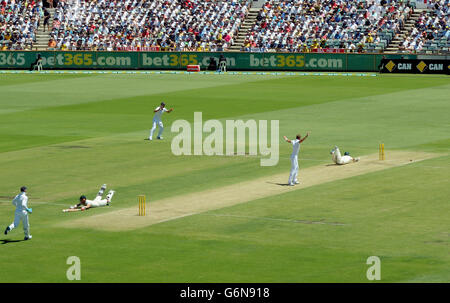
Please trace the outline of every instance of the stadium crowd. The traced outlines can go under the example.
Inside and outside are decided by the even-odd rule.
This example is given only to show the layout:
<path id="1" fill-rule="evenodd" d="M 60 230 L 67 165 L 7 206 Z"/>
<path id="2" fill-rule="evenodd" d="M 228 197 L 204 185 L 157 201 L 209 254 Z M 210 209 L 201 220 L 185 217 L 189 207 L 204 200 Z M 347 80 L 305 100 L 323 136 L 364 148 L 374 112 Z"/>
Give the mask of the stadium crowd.
<path id="1" fill-rule="evenodd" d="M 243 21 L 247 17 L 250 0 L 45 0 L 0 0 L 0 50 L 22 50 L 31 49 L 36 41 L 37 30 L 41 22 L 46 26 L 51 25 L 50 39 L 47 48 L 58 50 L 163 50 L 186 51 L 220 51 L 229 49 Z M 256 22 L 247 35 L 242 51 L 262 51 L 314 52 L 325 49 L 353 51 L 382 51 L 402 29 L 414 10 L 413 0 L 267 0 L 257 16 Z M 400 52 L 423 52 L 427 50 L 450 49 L 449 0 L 428 0 L 429 10 L 422 12 L 410 34 L 400 45 Z M 43 7 L 55 7 L 54 19 L 49 21 L 49 14 Z"/>
<path id="2" fill-rule="evenodd" d="M 155 48 L 175 50 L 198 51 L 210 51 L 226 49 L 233 44 L 233 36 L 237 31 L 248 10 L 248 1 L 240 0 L 226 0 L 222 1 L 202 0 L 128 0 L 121 1 L 113 0 L 98 0 L 94 1 L 76 0 L 59 1 L 54 17 L 50 46 L 55 49 L 70 50 L 103 50 L 142 49 Z"/>
<path id="3" fill-rule="evenodd" d="M 33 0 L 29 1 L 19 0 L 0 0 L 0 44 L 1 50 L 22 50 L 31 49 L 36 39 L 36 33 L 39 26 L 40 19 L 44 16 L 43 5 L 43 1 L 37 1 Z"/>
<path id="4" fill-rule="evenodd" d="M 363 50 L 366 44 L 371 43 L 376 44 L 382 42 L 385 48 L 389 39 L 400 32 L 406 20 L 414 10 L 408 1 L 376 0 L 361 1 L 357 0 L 268 0 L 257 17 L 257 21 L 248 35 L 245 44 L 245 50 L 249 51 L 253 49 L 261 51 L 279 50 L 292 51 L 309 51 L 324 48 L 343 48 L 351 50 Z M 391 35 L 380 35 L 384 31 L 389 31 Z"/>
<path id="5" fill-rule="evenodd" d="M 430 3 L 431 10 L 422 12 L 411 33 L 398 48 L 402 51 L 413 52 L 423 52 L 423 50 L 435 50 L 439 47 L 442 48 L 446 48 L 450 47 L 450 22 L 449 18 L 450 8 L 450 4 L 449 0 L 435 0 Z"/>

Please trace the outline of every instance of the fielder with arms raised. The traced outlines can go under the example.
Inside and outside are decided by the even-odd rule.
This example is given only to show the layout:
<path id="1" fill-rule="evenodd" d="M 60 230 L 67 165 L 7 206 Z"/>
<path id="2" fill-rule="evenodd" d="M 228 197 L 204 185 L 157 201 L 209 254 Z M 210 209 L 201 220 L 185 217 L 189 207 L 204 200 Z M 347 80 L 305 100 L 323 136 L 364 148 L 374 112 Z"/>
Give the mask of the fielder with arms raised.
<path id="1" fill-rule="evenodd" d="M 158 134 L 157 139 L 163 139 L 162 136 L 161 137 L 164 128 L 163 125 L 161 118 L 162 114 L 165 112 L 169 113 L 173 111 L 173 108 L 169 109 L 169 110 L 165 108 L 165 104 L 163 101 L 160 106 L 157 107 L 154 111 L 153 123 L 152 128 L 150 131 L 150 135 L 148 139 L 149 140 L 151 141 L 153 137 L 153 134 L 156 129 L 157 125 L 159 125 L 159 130 Z"/>
<path id="2" fill-rule="evenodd" d="M 26 186 L 22 186 L 20 189 L 21 192 L 13 199 L 12 203 L 16 208 L 14 222 L 6 228 L 4 233 L 5 235 L 15 228 L 19 226 L 21 220 L 22 222 L 25 236 L 24 240 L 28 240 L 32 238 L 29 231 L 29 226 L 28 213 L 32 214 L 32 209 L 28 207 L 28 198 L 26 194 L 27 188 Z"/>
<path id="3" fill-rule="evenodd" d="M 309 135 L 309 131 L 306 136 L 302 138 L 300 134 L 295 137 L 297 138 L 293 140 L 289 140 L 286 136 L 283 137 L 286 142 L 290 143 L 293 147 L 293 151 L 290 157 L 291 163 L 291 167 L 290 174 L 288 182 L 288 185 L 293 186 L 296 184 L 299 184 L 297 177 L 299 168 L 298 163 L 298 154 L 300 149 L 300 145 Z"/>
<path id="4" fill-rule="evenodd" d="M 80 198 L 80 203 L 70 207 L 69 209 L 64 209 L 63 212 L 69 212 L 82 211 L 86 210 L 90 208 L 93 208 L 105 206 L 109 206 L 112 198 L 115 192 L 116 191 L 110 190 L 107 195 L 106 199 L 102 199 L 103 194 L 106 188 L 106 184 L 102 185 L 102 186 L 97 194 L 96 198 L 93 200 L 87 200 L 86 196 L 82 195 Z"/>

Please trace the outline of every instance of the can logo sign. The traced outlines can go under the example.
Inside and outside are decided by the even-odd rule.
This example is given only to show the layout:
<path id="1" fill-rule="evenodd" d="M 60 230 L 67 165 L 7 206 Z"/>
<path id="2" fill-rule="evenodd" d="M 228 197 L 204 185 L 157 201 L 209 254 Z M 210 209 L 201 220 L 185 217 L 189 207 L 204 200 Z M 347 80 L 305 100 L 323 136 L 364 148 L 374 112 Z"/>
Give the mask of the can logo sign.
<path id="1" fill-rule="evenodd" d="M 417 66 L 418 70 L 421 72 L 423 72 L 427 66 L 422 60 Z"/>
<path id="2" fill-rule="evenodd" d="M 392 72 L 392 71 L 395 67 L 395 65 L 393 61 L 392 60 L 387 63 L 389 64 L 386 64 L 386 68 L 390 71 L 388 72 Z"/>

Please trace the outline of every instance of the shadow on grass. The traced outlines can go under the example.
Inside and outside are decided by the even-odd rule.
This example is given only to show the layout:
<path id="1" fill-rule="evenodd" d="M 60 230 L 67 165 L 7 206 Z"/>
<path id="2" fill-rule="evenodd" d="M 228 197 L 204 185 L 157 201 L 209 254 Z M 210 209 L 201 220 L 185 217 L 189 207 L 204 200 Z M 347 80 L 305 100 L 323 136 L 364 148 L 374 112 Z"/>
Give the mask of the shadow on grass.
<path id="1" fill-rule="evenodd" d="M 16 240 L 2 239 L 4 240 L 0 240 L 0 244 L 4 244 L 13 243 L 25 241 L 26 240 Z"/>
<path id="2" fill-rule="evenodd" d="M 282 186 L 291 186 L 287 183 L 279 183 L 271 182 L 267 182 L 268 184 L 272 184 Z"/>

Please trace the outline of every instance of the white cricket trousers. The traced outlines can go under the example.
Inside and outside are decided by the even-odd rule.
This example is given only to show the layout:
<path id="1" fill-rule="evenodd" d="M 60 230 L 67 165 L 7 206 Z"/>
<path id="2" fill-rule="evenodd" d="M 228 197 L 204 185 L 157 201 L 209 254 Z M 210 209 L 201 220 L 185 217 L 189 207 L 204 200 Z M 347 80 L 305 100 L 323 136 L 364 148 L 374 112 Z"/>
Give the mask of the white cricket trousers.
<path id="1" fill-rule="evenodd" d="M 87 203 L 92 205 L 90 206 L 93 207 L 97 207 L 106 206 L 108 203 L 108 198 L 111 199 L 112 197 L 112 195 L 108 194 L 107 197 L 107 199 L 102 199 L 102 197 L 104 192 L 105 191 L 101 188 L 97 194 L 96 198 L 93 200 L 87 200 Z"/>
<path id="2" fill-rule="evenodd" d="M 102 199 L 102 196 L 98 196 L 93 200 L 87 200 L 87 203 L 91 204 L 91 207 L 97 207 L 106 206 L 108 202 L 108 200 L 106 199 Z"/>
<path id="3" fill-rule="evenodd" d="M 162 133 L 164 128 L 163 125 L 162 121 L 155 121 L 154 119 L 152 128 L 150 132 L 150 137 L 148 138 L 152 138 L 153 136 L 153 134 L 156 129 L 157 125 L 159 125 L 159 128 L 158 137 L 160 137 Z"/>
<path id="4" fill-rule="evenodd" d="M 291 167 L 289 179 L 288 183 L 290 184 L 296 182 L 298 182 L 297 177 L 299 168 L 298 163 L 298 156 L 296 155 L 295 157 L 291 157 Z"/>
<path id="5" fill-rule="evenodd" d="M 332 158 L 333 160 L 336 164 L 341 165 L 347 164 L 353 161 L 353 158 L 350 156 L 341 156 L 341 155 L 340 151 L 338 147 L 336 147 L 335 151 Z"/>
<path id="6" fill-rule="evenodd" d="M 227 70 L 226 62 L 225 61 L 221 61 L 219 65 L 221 73 L 222 72 L 226 72 Z"/>
<path id="7" fill-rule="evenodd" d="M 16 211 L 15 214 L 14 222 L 9 226 L 9 229 L 12 230 L 17 227 L 18 227 L 21 221 L 22 221 L 24 233 L 27 238 L 30 234 L 29 231 L 29 226 L 28 213 L 24 210 L 22 211 Z"/>

